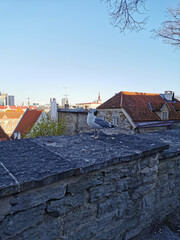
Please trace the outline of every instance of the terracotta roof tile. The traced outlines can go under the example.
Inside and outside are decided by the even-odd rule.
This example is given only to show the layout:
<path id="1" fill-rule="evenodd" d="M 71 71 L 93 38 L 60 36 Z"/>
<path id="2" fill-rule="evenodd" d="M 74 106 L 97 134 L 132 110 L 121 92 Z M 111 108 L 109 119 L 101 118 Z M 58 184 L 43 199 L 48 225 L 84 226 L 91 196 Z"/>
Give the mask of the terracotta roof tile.
<path id="1" fill-rule="evenodd" d="M 165 102 L 166 101 L 161 101 L 157 102 L 159 101 L 154 102 L 156 101 L 152 102 L 149 103 L 151 108 L 152 108 L 152 111 L 160 111 L 163 106 L 164 106 Z"/>
<path id="2" fill-rule="evenodd" d="M 21 118 L 24 113 L 25 112 L 19 111 L 21 112 L 11 112 L 5 111 L 7 112 L 0 112 L 0 119 L 4 118 L 11 119 L 16 119 L 19 118 L 17 119 Z"/>
<path id="3" fill-rule="evenodd" d="M 26 131 L 29 131 L 31 129 L 38 119 L 43 111 L 44 110 L 40 110 L 32 109 L 33 110 L 28 109 L 27 110 L 24 114 L 22 118 L 14 131 L 15 132 L 21 132 L 21 136 L 22 136 L 28 132 Z M 13 138 L 14 132 L 11 137 Z"/>
<path id="4" fill-rule="evenodd" d="M 175 102 L 177 103 L 172 103 L 173 106 L 176 111 L 180 111 L 180 102 Z"/>
<path id="5" fill-rule="evenodd" d="M 8 107 L 6 106 L 0 106 L 0 109 L 6 109 Z"/>
<path id="6" fill-rule="evenodd" d="M 157 114 L 153 111 L 158 111 L 162 108 L 163 104 L 167 103 L 170 109 L 169 115 L 169 119 L 171 120 L 175 120 L 179 119 L 180 121 L 180 114 L 173 108 L 172 103 L 167 102 L 162 98 L 160 94 L 143 93 L 135 92 L 120 92 L 114 96 L 98 107 L 97 109 L 107 109 L 124 108 L 126 111 L 130 116 L 134 122 L 158 121 L 160 121 L 161 120 Z M 175 99 L 175 101 L 180 103 L 179 101 Z"/>

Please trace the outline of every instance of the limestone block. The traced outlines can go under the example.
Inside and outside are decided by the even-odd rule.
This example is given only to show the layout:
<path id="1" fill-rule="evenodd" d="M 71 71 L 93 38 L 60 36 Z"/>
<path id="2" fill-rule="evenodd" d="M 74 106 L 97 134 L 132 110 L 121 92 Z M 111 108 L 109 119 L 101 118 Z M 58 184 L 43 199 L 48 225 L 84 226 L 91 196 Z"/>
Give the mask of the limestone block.
<path id="1" fill-rule="evenodd" d="M 43 222 L 44 218 L 43 219 L 45 212 L 45 205 L 40 205 L 40 206 L 30 209 L 26 211 L 19 212 L 12 215 L 8 215 L 0 225 L 0 238 L 5 239 L 8 237 L 11 238 L 19 234 L 29 228 L 34 227 Z"/>
<path id="2" fill-rule="evenodd" d="M 73 210 L 74 209 L 83 205 L 84 205 L 86 199 L 86 195 L 85 193 L 74 196 L 66 196 L 63 198 L 59 200 L 56 200 L 48 201 L 47 204 L 46 212 L 52 216 L 57 217 L 62 215 L 68 212 Z"/>
<path id="3" fill-rule="evenodd" d="M 66 189 L 66 185 L 62 183 L 57 183 L 59 184 L 54 184 L 50 185 L 47 187 L 39 188 L 18 194 L 11 199 L 11 205 L 12 205 L 11 209 L 11 213 L 28 209 L 35 206 L 46 203 L 48 200 L 53 199 L 60 199 L 65 196 Z"/>
<path id="4" fill-rule="evenodd" d="M 105 197 L 107 197 L 111 195 L 115 192 L 116 188 L 117 187 L 113 184 L 109 184 L 105 185 L 102 185 L 90 188 L 89 193 L 90 200 L 88 201 L 93 202 L 94 202 L 101 199 Z"/>

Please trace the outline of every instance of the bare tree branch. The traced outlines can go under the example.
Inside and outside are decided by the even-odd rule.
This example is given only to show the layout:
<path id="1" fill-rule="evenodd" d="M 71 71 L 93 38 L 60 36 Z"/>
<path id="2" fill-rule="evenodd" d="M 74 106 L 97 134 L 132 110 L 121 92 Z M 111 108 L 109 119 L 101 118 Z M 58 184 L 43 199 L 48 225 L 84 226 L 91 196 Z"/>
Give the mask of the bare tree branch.
<path id="1" fill-rule="evenodd" d="M 157 30 L 153 30 L 153 33 L 155 38 L 159 37 L 166 43 L 177 47 L 180 48 L 180 5 L 175 9 L 171 9 L 173 8 L 168 9 L 169 15 L 170 20 L 163 22 L 161 28 Z"/>
<path id="2" fill-rule="evenodd" d="M 145 19 L 143 16 L 142 20 L 138 20 L 138 17 L 146 12 L 145 4 L 145 0 L 104 0 L 107 4 L 111 20 L 112 25 L 119 28 L 121 32 L 123 32 L 128 29 L 132 31 L 133 30 L 137 31 L 142 30 L 147 21 L 147 16 Z"/>
<path id="3" fill-rule="evenodd" d="M 145 1 L 147 0 L 100 0 L 106 2 L 110 17 L 111 17 L 111 21 L 112 25 L 119 28 L 121 32 L 125 32 L 126 30 L 137 31 L 142 30 L 144 26 L 147 22 L 147 17 L 145 17 L 145 19 L 143 14 L 147 13 L 145 6 Z M 162 23 L 161 27 L 157 30 L 151 30 L 153 31 L 153 35 L 156 39 L 158 37 L 162 39 L 164 42 L 177 47 L 180 47 L 180 4 L 178 7 L 174 9 L 172 8 L 168 9 L 169 16 L 167 17 L 170 19 Z M 141 15 L 142 19 L 140 20 L 139 21 Z"/>

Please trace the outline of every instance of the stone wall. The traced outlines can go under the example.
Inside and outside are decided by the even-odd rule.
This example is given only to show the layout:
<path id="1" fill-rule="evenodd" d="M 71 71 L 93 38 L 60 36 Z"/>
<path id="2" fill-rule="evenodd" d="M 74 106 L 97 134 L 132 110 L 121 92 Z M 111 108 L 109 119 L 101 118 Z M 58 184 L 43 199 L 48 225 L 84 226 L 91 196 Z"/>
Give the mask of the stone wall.
<path id="1" fill-rule="evenodd" d="M 87 113 L 69 112 L 59 112 L 58 114 L 58 118 L 59 120 L 63 119 L 65 122 L 67 129 L 66 128 L 66 133 L 72 135 L 80 133 L 89 131 L 90 130 L 88 125 L 87 124 Z"/>
<path id="2" fill-rule="evenodd" d="M 114 109 L 116 110 L 109 109 L 105 109 L 103 110 L 99 109 L 97 115 L 99 117 L 103 118 L 107 121 L 113 124 L 112 120 L 113 118 L 113 116 L 120 118 L 119 119 L 118 127 L 121 128 L 128 129 L 132 129 L 132 126 L 131 125 L 125 116 L 121 109 Z"/>
<path id="3" fill-rule="evenodd" d="M 32 179 L 30 184 L 23 182 L 21 187 L 14 194 L 11 188 L 5 189 L 5 187 L 1 189 L 0 206 L 0 240 L 10 239 L 17 240 L 23 239 L 64 240 L 111 240 L 126 240 L 136 236 L 153 223 L 162 221 L 166 216 L 172 212 L 179 206 L 180 182 L 180 152 L 168 152 L 167 145 L 163 145 L 154 147 L 152 141 L 147 142 L 143 135 L 140 143 L 140 138 L 136 138 L 132 136 L 126 136 L 118 144 L 121 149 L 121 157 L 114 156 L 109 160 L 101 161 L 96 157 L 97 161 L 89 165 L 87 152 L 86 154 L 86 165 L 73 172 L 74 167 L 67 173 L 61 171 L 61 177 L 55 173 L 49 177 L 42 181 L 42 175 L 37 184 L 37 179 Z M 34 143 L 49 151 L 53 154 L 59 155 L 58 149 L 64 144 L 68 147 L 67 143 L 71 141 L 75 144 L 78 152 L 79 146 L 83 152 L 78 156 L 78 160 L 84 151 L 91 151 L 90 157 L 93 159 L 94 153 L 100 154 L 95 145 L 101 145 L 101 152 L 103 149 L 104 140 L 107 144 L 110 140 L 116 144 L 118 139 L 108 138 L 95 142 L 87 136 L 81 138 L 77 136 L 71 139 L 71 137 L 61 137 L 56 141 L 52 141 L 52 138 L 35 139 L 30 149 L 32 149 Z M 133 152 L 133 147 L 128 149 L 129 154 L 123 154 L 134 141 L 137 149 Z M 148 144 L 151 147 L 142 151 L 142 143 Z M 76 153 L 74 153 L 73 160 L 76 161 Z M 117 144 L 114 149 L 107 150 L 115 152 Z M 67 152 L 71 157 L 71 148 Z M 27 140 L 24 144 L 31 144 Z M 16 144 L 22 144 L 18 140 Z M 11 143 L 11 149 L 15 146 Z M 66 154 L 62 155 L 65 159 Z M 5 142 L 3 148 L 5 151 Z M 131 138 L 132 142 L 128 143 Z M 102 154 L 99 159 L 103 158 Z M 92 148 L 96 148 L 94 152 Z"/>

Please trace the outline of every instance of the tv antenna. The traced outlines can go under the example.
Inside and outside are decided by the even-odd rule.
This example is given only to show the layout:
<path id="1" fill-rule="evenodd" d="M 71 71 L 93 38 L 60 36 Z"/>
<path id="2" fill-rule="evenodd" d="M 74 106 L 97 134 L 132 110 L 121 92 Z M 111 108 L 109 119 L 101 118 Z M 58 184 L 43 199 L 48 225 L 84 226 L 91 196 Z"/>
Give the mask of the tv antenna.
<path id="1" fill-rule="evenodd" d="M 67 99 L 69 95 L 67 93 L 67 87 L 62 87 L 65 89 L 65 93 L 67 94 L 64 95 L 66 98 Z"/>
<path id="2" fill-rule="evenodd" d="M 30 105 L 30 98 L 29 97 L 27 98 L 28 102 L 28 108 Z"/>

